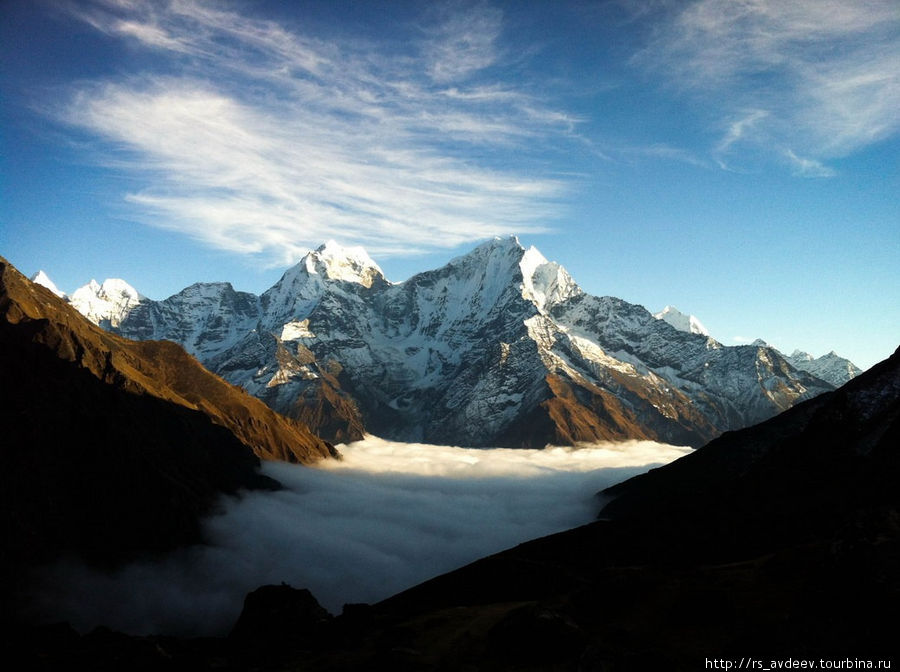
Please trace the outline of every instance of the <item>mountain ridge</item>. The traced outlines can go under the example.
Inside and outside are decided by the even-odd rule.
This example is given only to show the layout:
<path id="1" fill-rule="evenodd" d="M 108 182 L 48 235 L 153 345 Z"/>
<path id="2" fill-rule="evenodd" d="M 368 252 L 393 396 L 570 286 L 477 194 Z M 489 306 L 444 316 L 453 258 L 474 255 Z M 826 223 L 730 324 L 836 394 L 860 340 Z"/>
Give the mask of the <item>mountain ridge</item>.
<path id="1" fill-rule="evenodd" d="M 526 446 L 630 438 L 699 445 L 725 431 L 762 421 L 798 401 L 833 388 L 831 384 L 790 364 L 780 352 L 766 346 L 726 346 L 703 334 L 682 332 L 640 307 L 617 298 L 586 295 L 562 266 L 512 237 L 488 240 L 440 268 L 420 273 L 401 283 L 390 283 L 364 251 L 327 243 L 287 270 L 274 286 L 259 296 L 233 290 L 227 283 L 198 284 L 162 301 L 143 301 L 129 307 L 123 319 L 109 329 L 135 339 L 169 339 L 180 343 L 209 369 L 246 389 L 284 415 L 310 420 L 332 440 L 357 440 L 365 430 L 392 439 L 475 446 Z"/>

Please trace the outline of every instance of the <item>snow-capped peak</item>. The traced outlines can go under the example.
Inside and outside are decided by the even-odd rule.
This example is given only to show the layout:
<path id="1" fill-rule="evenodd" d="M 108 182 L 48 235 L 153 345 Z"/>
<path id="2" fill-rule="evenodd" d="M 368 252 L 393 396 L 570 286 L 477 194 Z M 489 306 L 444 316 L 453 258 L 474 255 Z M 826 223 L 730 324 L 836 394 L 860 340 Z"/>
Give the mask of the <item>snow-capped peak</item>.
<path id="1" fill-rule="evenodd" d="M 314 251 L 306 255 L 302 263 L 308 272 L 312 274 L 318 274 L 331 279 L 357 283 L 370 288 L 376 278 L 384 278 L 383 272 L 361 246 L 343 247 L 331 239 Z"/>
<path id="2" fill-rule="evenodd" d="M 57 296 L 61 298 L 65 296 L 64 292 L 60 291 L 55 284 L 43 270 L 40 270 L 29 279 L 34 283 L 40 285 L 48 289 Z"/>
<path id="3" fill-rule="evenodd" d="M 683 313 L 673 306 L 667 305 L 661 312 L 654 314 L 655 318 L 663 320 L 680 331 L 704 335 L 709 337 L 709 333 L 705 326 L 693 315 L 688 315 Z"/>
<path id="4" fill-rule="evenodd" d="M 501 237 L 497 236 L 480 244 L 470 251 L 450 260 L 447 267 L 455 267 L 475 263 L 480 265 L 484 260 L 494 258 L 519 258 L 524 250 L 516 236 Z"/>
<path id="5" fill-rule="evenodd" d="M 525 249 L 515 235 L 495 237 L 479 245 L 468 253 L 452 259 L 447 268 L 459 268 L 463 274 L 483 276 L 488 280 L 486 293 L 496 296 L 500 294 L 503 286 L 511 282 L 517 282 L 521 275 L 521 296 L 535 305 L 543 314 L 552 306 L 580 293 L 580 289 L 565 269 L 555 262 L 550 262 L 533 246 Z"/>
<path id="6" fill-rule="evenodd" d="M 579 293 L 580 289 L 565 269 L 557 263 L 549 261 L 532 245 L 522 256 L 519 264 L 522 274 L 522 296 L 527 299 L 532 300 L 541 311 L 545 311 L 554 304 L 561 302 Z"/>
<path id="7" fill-rule="evenodd" d="M 122 279 L 107 279 L 100 285 L 93 279 L 86 285 L 81 287 L 73 292 L 69 300 L 74 307 L 91 321 L 97 324 L 109 323 L 112 327 L 116 327 L 132 308 L 146 298 Z"/>

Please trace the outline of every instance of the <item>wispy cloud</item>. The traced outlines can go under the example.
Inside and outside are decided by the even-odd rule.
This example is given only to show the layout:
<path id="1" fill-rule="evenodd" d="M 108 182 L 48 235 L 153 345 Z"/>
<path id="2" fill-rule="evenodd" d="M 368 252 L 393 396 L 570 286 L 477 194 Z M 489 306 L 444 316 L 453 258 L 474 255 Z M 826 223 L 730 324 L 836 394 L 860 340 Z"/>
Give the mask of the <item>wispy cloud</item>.
<path id="1" fill-rule="evenodd" d="M 116 0 L 98 0 L 73 10 L 76 16 L 108 35 L 133 42 L 154 52 L 153 64 L 130 78 L 83 85 L 66 108 L 65 120 L 94 132 L 116 150 L 110 160 L 140 171 L 147 187 L 126 197 L 148 222 L 184 233 L 215 247 L 254 255 L 274 265 L 287 264 L 328 237 L 366 246 L 373 253 L 385 255 L 449 247 L 495 234 L 542 231 L 559 213 L 559 198 L 566 189 L 561 180 L 507 168 L 513 152 L 523 161 L 529 147 L 570 134 L 576 120 L 531 95 L 483 74 L 501 56 L 502 13 L 483 4 L 444 10 L 404 46 L 351 40 L 326 41 L 303 34 L 295 27 L 246 16 L 200 0 L 174 0 L 163 5 Z M 486 159 L 473 162 L 471 149 Z"/>
<path id="2" fill-rule="evenodd" d="M 623 156 L 630 157 L 638 156 L 680 162 L 699 167 L 709 167 L 711 163 L 693 152 L 684 148 L 674 146 L 664 143 L 656 143 L 648 146 L 634 146 L 622 148 L 618 150 Z"/>
<path id="3" fill-rule="evenodd" d="M 436 82 L 456 82 L 464 79 L 468 76 L 495 63 L 498 54 L 497 41 L 502 30 L 502 12 L 498 9 L 483 5 L 466 7 L 461 2 L 439 6 L 442 17 L 436 25 L 425 29 L 427 37 L 422 48 L 428 60 L 428 72 Z"/>
<path id="4" fill-rule="evenodd" d="M 794 174 L 799 176 L 808 177 L 831 177 L 836 174 L 833 169 L 816 160 L 797 156 L 792 150 L 786 150 L 785 155 L 793 166 Z"/>
<path id="5" fill-rule="evenodd" d="M 894 0 L 849 3 L 836 0 L 798 0 L 790 3 L 777 0 L 699 0 L 681 5 L 661 23 L 650 47 L 639 55 L 638 62 L 665 73 L 671 82 L 684 89 L 700 92 L 725 122 L 726 132 L 713 150 L 718 157 L 741 150 L 762 149 L 774 157 L 788 157 L 796 175 L 821 176 L 835 174 L 823 161 L 840 158 L 900 131 L 900 22 L 900 8 Z M 788 152 L 791 147 L 806 159 L 794 159 Z"/>
<path id="6" fill-rule="evenodd" d="M 737 119 L 730 122 L 725 133 L 719 143 L 717 144 L 715 152 L 721 165 L 725 167 L 724 161 L 721 157 L 727 153 L 734 144 L 746 139 L 753 129 L 756 124 L 768 116 L 768 112 L 758 109 L 743 112 Z"/>

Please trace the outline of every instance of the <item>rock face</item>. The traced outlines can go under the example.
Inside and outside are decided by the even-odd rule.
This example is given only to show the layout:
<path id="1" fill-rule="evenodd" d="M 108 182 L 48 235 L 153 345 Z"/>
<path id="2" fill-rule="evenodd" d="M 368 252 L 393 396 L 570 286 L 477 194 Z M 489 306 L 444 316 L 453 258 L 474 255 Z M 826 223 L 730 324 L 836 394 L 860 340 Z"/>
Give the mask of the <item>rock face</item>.
<path id="1" fill-rule="evenodd" d="M 258 400 L 211 374 L 173 342 L 131 342 L 94 326 L 52 292 L 25 279 L 4 260 L 0 261 L 0 411 L 5 436 L 0 444 L 0 520 L 4 541 L 2 589 L 22 581 L 17 570 L 71 552 L 108 566 L 138 556 L 201 540 L 200 517 L 211 512 L 219 496 L 243 488 L 274 487 L 278 484 L 258 473 L 259 457 L 309 462 L 331 455 L 333 449 L 297 423 L 277 415 Z"/>
<path id="2" fill-rule="evenodd" d="M 640 438 L 697 446 L 725 431 L 762 421 L 798 402 L 833 388 L 829 383 L 792 366 L 777 350 L 763 345 L 726 347 L 704 334 L 681 331 L 641 307 L 618 299 L 586 295 L 559 264 L 547 261 L 535 248 L 525 250 L 515 238 L 493 239 L 437 270 L 421 273 L 402 283 L 391 284 L 361 248 L 344 249 L 331 242 L 308 255 L 260 297 L 236 291 L 227 283 L 195 285 L 161 302 L 142 300 L 131 307 L 113 330 L 132 339 L 174 339 L 213 371 L 256 396 L 281 413 L 304 420 L 329 440 L 360 439 L 364 429 L 386 438 L 472 446 L 539 446 L 611 439 Z"/>

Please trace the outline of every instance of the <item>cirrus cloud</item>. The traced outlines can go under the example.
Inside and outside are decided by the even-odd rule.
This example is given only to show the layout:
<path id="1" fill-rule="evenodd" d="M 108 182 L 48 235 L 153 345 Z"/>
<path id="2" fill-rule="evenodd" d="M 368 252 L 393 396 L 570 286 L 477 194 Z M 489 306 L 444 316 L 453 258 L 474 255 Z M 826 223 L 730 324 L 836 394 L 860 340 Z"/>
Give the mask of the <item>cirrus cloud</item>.
<path id="1" fill-rule="evenodd" d="M 795 175 L 821 177 L 837 174 L 824 161 L 838 159 L 898 132 L 900 124 L 900 16 L 900 10 L 893 0 L 848 3 L 837 0 L 798 0 L 792 3 L 775 0 L 701 0 L 675 5 L 676 9 L 657 25 L 652 43 L 635 58 L 637 63 L 665 75 L 674 86 L 701 93 L 713 113 L 719 115 L 723 132 L 713 151 L 721 166 L 729 168 L 732 158 L 745 159 L 751 148 L 788 163 Z"/>
<path id="2" fill-rule="evenodd" d="M 103 141 L 108 163 L 136 171 L 146 186 L 126 195 L 137 216 L 154 225 L 181 232 L 214 247 L 254 255 L 271 265 L 286 265 L 326 238 L 337 237 L 381 255 L 422 252 L 507 233 L 542 232 L 560 213 L 560 197 L 567 191 L 564 181 L 526 168 L 529 148 L 567 136 L 578 120 L 510 84 L 492 80 L 482 72 L 499 62 L 502 12 L 484 5 L 460 6 L 436 15 L 437 24 L 418 31 L 408 45 L 310 37 L 295 27 L 246 16 L 200 0 L 175 0 L 162 4 L 99 0 L 74 6 L 73 14 L 104 34 L 146 48 L 154 57 L 132 76 L 79 85 L 62 114 L 65 121 L 87 130 Z M 513 155 L 526 169 L 510 169 Z"/>

